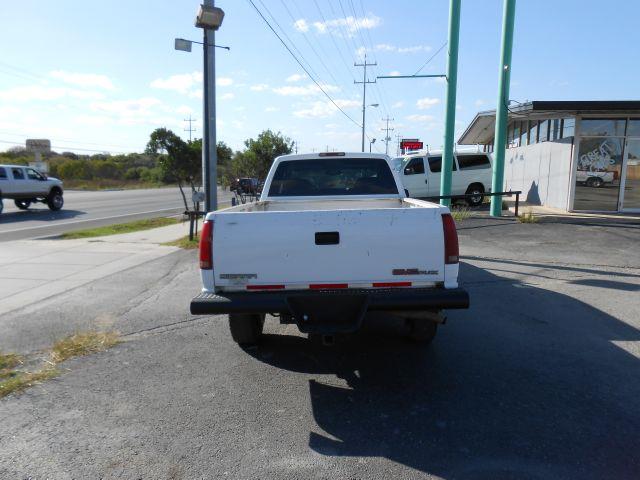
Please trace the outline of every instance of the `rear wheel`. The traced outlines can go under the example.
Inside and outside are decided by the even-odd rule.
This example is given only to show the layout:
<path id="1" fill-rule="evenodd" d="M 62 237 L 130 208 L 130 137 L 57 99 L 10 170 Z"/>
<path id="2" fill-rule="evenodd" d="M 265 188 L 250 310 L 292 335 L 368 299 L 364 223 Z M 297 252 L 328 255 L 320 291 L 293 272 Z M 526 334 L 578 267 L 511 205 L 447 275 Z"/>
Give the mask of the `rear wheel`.
<path id="1" fill-rule="evenodd" d="M 64 203 L 62 192 L 58 190 L 53 190 L 49 195 L 46 200 L 46 202 L 50 210 L 54 211 L 58 211 L 63 207 Z"/>
<path id="2" fill-rule="evenodd" d="M 604 182 L 601 178 L 597 177 L 589 177 L 586 182 L 587 186 L 597 188 L 601 187 L 604 183 Z"/>
<path id="3" fill-rule="evenodd" d="M 467 203 L 470 207 L 476 207 L 482 204 L 484 198 L 483 193 L 484 195 L 484 187 L 480 184 L 472 184 L 467 188 L 466 194 L 471 195 L 476 195 L 478 196 L 468 197 L 465 199 Z"/>
<path id="4" fill-rule="evenodd" d="M 408 335 L 411 340 L 426 345 L 430 344 L 436 335 L 438 323 L 432 321 L 420 319 L 408 319 L 409 331 Z"/>
<path id="5" fill-rule="evenodd" d="M 14 200 L 16 207 L 22 210 L 27 210 L 29 207 L 31 203 L 31 201 L 29 200 Z"/>
<path id="6" fill-rule="evenodd" d="M 234 341 L 240 345 L 247 346 L 254 345 L 258 343 L 262 334 L 265 318 L 265 314 L 229 314 L 229 323 L 231 335 Z"/>

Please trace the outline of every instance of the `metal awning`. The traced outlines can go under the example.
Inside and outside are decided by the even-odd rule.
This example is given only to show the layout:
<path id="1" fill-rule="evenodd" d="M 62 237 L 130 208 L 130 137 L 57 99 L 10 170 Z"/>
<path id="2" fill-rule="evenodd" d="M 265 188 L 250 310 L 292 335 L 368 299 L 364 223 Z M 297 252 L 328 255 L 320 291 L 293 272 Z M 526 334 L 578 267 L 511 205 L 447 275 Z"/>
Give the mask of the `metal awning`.
<path id="1" fill-rule="evenodd" d="M 563 118 L 586 114 L 611 115 L 640 115 L 640 101 L 623 101 L 535 101 L 509 106 L 509 120 L 522 119 Z M 493 141 L 495 126 L 495 109 L 478 113 L 458 140 L 458 145 L 466 145 L 487 144 Z"/>

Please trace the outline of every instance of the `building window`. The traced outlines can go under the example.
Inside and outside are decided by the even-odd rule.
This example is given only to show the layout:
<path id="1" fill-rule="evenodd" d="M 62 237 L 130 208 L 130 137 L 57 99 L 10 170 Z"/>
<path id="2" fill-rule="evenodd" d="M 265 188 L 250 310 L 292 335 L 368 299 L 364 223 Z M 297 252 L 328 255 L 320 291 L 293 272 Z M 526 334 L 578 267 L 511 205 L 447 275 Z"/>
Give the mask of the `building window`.
<path id="1" fill-rule="evenodd" d="M 530 146 L 531 145 L 536 144 L 538 141 L 538 121 L 530 121 L 529 124 L 529 137 L 528 141 Z"/>
<path id="2" fill-rule="evenodd" d="M 521 129 L 520 146 L 526 146 L 528 143 L 527 139 L 529 131 L 528 121 L 522 121 L 521 124 Z"/>
<path id="3" fill-rule="evenodd" d="M 515 148 L 519 147 L 520 133 L 520 122 L 515 122 L 514 124 L 512 141 L 511 142 L 511 146 Z"/>
<path id="4" fill-rule="evenodd" d="M 507 143 L 507 148 L 511 148 L 513 143 L 514 128 L 514 124 L 512 124 L 508 126 Z"/>
<path id="5" fill-rule="evenodd" d="M 551 128 L 550 134 L 549 136 L 552 141 L 558 140 L 561 136 L 560 126 L 561 122 L 560 119 L 552 119 L 550 124 Z"/>
<path id="6" fill-rule="evenodd" d="M 561 120 L 561 138 L 566 138 L 575 136 L 575 118 L 566 118 Z"/>
<path id="7" fill-rule="evenodd" d="M 625 136 L 626 119 L 585 119 L 583 118 L 581 122 L 581 136 L 598 136 L 602 137 L 607 136 Z"/>
<path id="8" fill-rule="evenodd" d="M 544 120 L 540 122 L 539 131 L 539 142 L 547 142 L 549 138 L 549 120 Z"/>
<path id="9" fill-rule="evenodd" d="M 627 132 L 627 136 L 631 136 L 640 137 L 640 119 L 630 119 L 628 123 Z"/>

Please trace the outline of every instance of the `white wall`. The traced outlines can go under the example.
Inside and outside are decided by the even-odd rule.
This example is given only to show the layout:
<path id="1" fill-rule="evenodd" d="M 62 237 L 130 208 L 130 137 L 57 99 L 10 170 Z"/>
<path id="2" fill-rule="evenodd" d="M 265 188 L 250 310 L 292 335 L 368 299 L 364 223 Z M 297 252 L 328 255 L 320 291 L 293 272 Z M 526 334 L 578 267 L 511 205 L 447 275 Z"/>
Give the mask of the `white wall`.
<path id="1" fill-rule="evenodd" d="M 523 192 L 520 199 L 531 204 L 546 206 L 565 210 L 567 209 L 570 190 L 571 166 L 573 136 L 559 140 L 546 142 L 528 146 L 506 149 L 505 162 L 504 190 L 519 190 Z"/>

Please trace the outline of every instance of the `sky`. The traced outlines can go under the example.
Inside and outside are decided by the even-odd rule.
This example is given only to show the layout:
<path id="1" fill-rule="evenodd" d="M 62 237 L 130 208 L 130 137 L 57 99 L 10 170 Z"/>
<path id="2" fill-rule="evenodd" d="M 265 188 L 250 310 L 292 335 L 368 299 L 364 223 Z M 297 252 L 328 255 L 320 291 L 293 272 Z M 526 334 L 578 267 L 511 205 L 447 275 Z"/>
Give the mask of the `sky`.
<path id="1" fill-rule="evenodd" d="M 192 53 L 173 50 L 176 36 L 201 41 L 202 31 L 193 26 L 198 2 L 159 0 L 84 2 L 69 0 L 0 0 L 2 15 L 0 70 L 0 151 L 24 144 L 25 138 L 50 138 L 55 151 L 128 153 L 143 151 L 152 130 L 164 126 L 189 139 L 187 118 L 193 118 L 194 138 L 202 135 L 202 49 L 194 43 Z M 431 58 L 420 74 L 445 74 L 447 47 L 438 52 L 448 39 L 448 0 L 253 0 L 256 5 L 311 74 L 311 79 L 291 56 L 247 0 L 220 0 L 215 3 L 226 12 L 215 43 L 231 47 L 230 51 L 216 49 L 217 138 L 235 149 L 242 149 L 244 141 L 269 128 L 296 140 L 299 152 L 328 150 L 360 151 L 362 94 L 362 68 L 352 66 L 367 54 L 369 81 L 381 75 L 413 74 Z M 510 99 L 519 102 L 530 100 L 638 100 L 639 56 L 636 41 L 640 4 L 626 0 L 608 0 L 605 5 L 594 0 L 521 0 L 517 2 Z M 420 139 L 434 149 L 442 147 L 446 85 L 442 79 L 381 79 L 367 86 L 367 107 L 367 144 L 374 138 L 373 151 L 385 152 L 384 118 L 391 117 L 389 153 L 395 156 L 397 136 Z M 456 139 L 478 111 L 494 109 L 496 104 L 503 0 L 462 0 L 456 127 Z M 324 95 L 314 80 L 327 92 L 348 118 Z"/>

